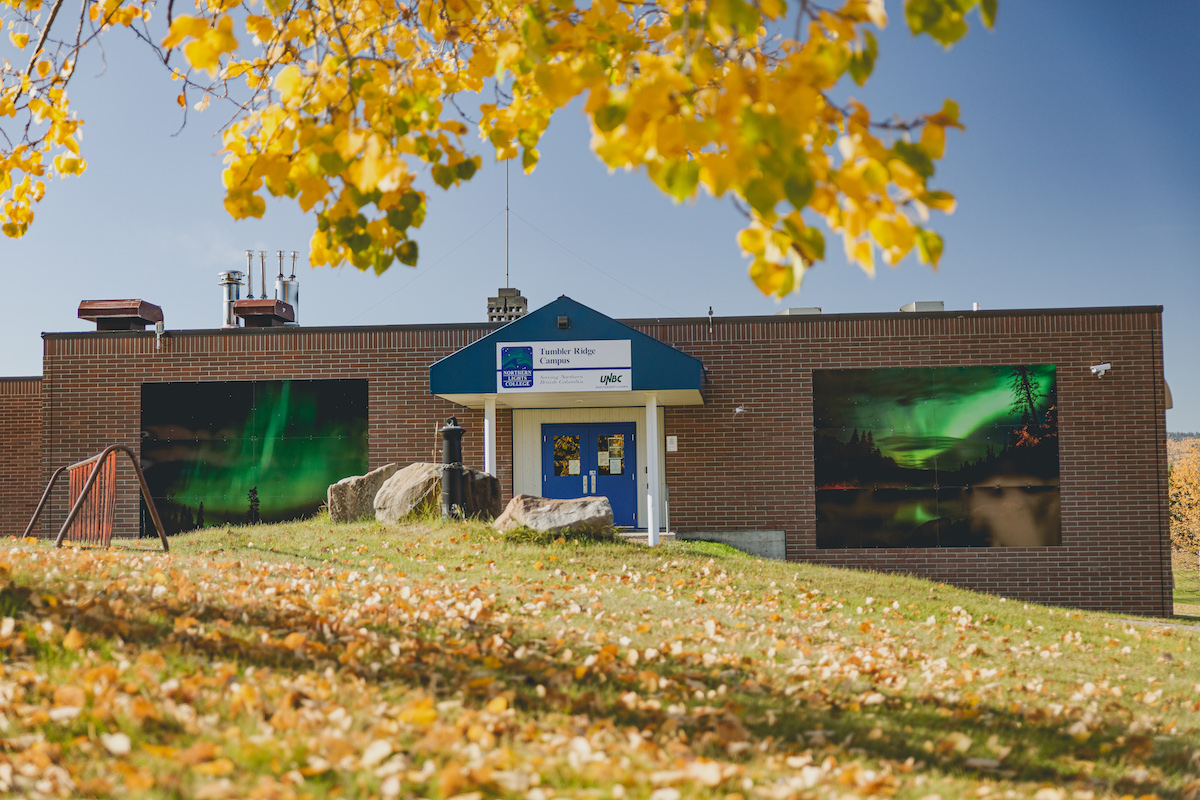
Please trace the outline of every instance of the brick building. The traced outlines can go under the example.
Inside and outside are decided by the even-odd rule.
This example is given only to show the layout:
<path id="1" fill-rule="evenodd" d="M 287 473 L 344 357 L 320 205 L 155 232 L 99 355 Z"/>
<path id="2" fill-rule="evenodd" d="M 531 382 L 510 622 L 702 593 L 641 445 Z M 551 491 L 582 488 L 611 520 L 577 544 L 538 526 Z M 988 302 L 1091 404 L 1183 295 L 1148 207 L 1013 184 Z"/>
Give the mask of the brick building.
<path id="1" fill-rule="evenodd" d="M 211 453 L 230 443 L 229 423 L 200 420 L 215 396 L 265 407 L 242 438 L 255 461 L 255 488 L 292 469 L 286 447 L 355 450 L 360 469 L 436 458 L 436 428 L 453 414 L 466 429 L 465 460 L 498 476 L 504 494 L 608 494 L 621 524 L 656 531 L 666 522 L 679 535 L 717 539 L 791 560 L 914 574 L 1008 597 L 1125 613 L 1171 615 L 1172 590 L 1166 493 L 1165 411 L 1169 404 L 1162 366 L 1161 307 L 614 320 L 565 297 L 512 322 L 343 328 L 271 327 L 167 332 L 161 339 L 140 330 L 44 334 L 44 375 L 0 381 L 0 442 L 5 500 L 0 519 L 5 534 L 21 534 L 51 471 L 120 442 L 133 447 L 169 481 L 196 475 L 197 466 L 164 467 L 183 450 Z M 136 480 L 120 466 L 115 530 L 129 536 L 140 528 Z M 221 522 L 216 500 L 192 510 L 187 489 L 170 496 L 185 521 Z M 66 490 L 54 494 L 38 534 L 51 536 L 66 514 Z M 285 420 L 264 405 L 301 401 L 309 410 Z M 177 423 L 163 416 L 189 396 L 195 409 Z M 294 428 L 301 416 L 317 428 Z M 316 474 L 313 483 L 343 476 Z"/>

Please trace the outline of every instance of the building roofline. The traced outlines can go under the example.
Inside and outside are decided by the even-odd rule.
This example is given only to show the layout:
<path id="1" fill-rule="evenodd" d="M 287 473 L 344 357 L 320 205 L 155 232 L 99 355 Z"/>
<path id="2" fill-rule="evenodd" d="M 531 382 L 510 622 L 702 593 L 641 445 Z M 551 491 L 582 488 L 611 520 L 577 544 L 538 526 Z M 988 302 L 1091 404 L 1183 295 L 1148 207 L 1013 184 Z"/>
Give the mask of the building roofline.
<path id="1" fill-rule="evenodd" d="M 713 323 L 755 323 L 800 324 L 825 321 L 844 321 L 927 319 L 951 319 L 971 317 L 989 317 L 1081 316 L 1115 314 L 1163 313 L 1163 305 L 1144 306 L 1083 307 L 1069 308 L 967 310 L 916 312 L 872 312 L 786 315 L 713 316 Z M 408 331 L 494 331 L 510 323 L 468 322 L 464 323 L 438 323 L 350 326 L 311 326 L 217 329 L 191 329 L 169 330 L 169 334 L 199 336 L 293 335 L 299 333 L 356 333 Z M 153 337 L 154 331 L 94 331 L 42 332 L 43 339 Z M 629 326 L 709 323 L 710 318 L 706 316 L 688 317 L 658 317 L 613 319 Z"/>
<path id="2" fill-rule="evenodd" d="M 901 320 L 914 318 L 933 319 L 944 319 L 974 317 L 992 317 L 1077 316 L 1117 314 L 1162 313 L 1163 305 L 1148 306 L 1085 307 L 1026 309 L 997 309 L 973 311 L 968 309 L 946 311 L 821 313 L 788 315 L 716 316 L 712 318 L 714 322 L 739 323 L 758 323 L 770 321 L 781 323 L 800 323 L 839 320 L 857 321 L 864 320 Z M 708 323 L 709 316 L 695 317 L 640 318 L 619 320 L 629 325 L 696 323 Z"/>

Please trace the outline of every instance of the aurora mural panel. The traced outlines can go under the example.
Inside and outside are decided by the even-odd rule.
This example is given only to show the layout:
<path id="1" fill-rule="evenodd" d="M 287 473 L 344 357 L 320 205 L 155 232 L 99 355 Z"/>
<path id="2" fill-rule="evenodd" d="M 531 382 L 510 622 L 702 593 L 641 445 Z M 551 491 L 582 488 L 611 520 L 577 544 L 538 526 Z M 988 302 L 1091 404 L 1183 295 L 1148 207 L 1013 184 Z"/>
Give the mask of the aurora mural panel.
<path id="1" fill-rule="evenodd" d="M 325 499 L 328 485 L 346 476 L 365 473 L 368 465 L 368 388 L 366 380 L 289 380 L 263 381 L 141 384 L 141 457 L 148 484 L 169 534 L 201 527 L 262 521 L 277 522 L 314 514 Z"/>
<path id="2" fill-rule="evenodd" d="M 814 441 L 818 548 L 1041 546 L 1060 545 L 1059 482 L 1056 374 L 1055 365 L 815 370 L 813 374 Z"/>

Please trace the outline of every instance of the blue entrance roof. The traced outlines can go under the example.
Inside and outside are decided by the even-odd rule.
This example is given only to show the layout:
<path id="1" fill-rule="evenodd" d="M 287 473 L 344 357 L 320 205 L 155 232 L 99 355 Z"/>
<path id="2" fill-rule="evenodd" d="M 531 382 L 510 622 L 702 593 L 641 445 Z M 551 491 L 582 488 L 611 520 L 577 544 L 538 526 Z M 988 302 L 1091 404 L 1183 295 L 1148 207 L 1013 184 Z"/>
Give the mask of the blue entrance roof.
<path id="1" fill-rule="evenodd" d="M 482 407 L 486 396 L 495 396 L 500 407 L 529 408 L 578 407 L 581 399 L 587 404 L 611 407 L 643 405 L 648 394 L 656 393 L 660 405 L 703 405 L 704 368 L 698 359 L 577 302 L 564 295 L 430 366 L 430 393 L 469 407 Z M 516 393 L 498 392 L 497 344 L 511 342 L 600 341 L 605 340 L 630 341 L 631 386 L 629 391 L 599 391 Z M 559 318 L 565 316 L 567 327 L 560 327 Z"/>

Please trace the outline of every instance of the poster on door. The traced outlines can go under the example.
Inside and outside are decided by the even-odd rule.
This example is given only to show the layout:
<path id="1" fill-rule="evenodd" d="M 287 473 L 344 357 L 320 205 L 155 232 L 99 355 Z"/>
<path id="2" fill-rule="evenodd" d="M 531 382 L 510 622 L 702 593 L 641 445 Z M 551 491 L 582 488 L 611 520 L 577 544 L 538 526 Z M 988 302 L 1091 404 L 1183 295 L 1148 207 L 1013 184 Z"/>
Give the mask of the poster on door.
<path id="1" fill-rule="evenodd" d="M 631 340 L 585 340 L 549 342 L 497 342 L 497 393 L 624 391 L 632 390 Z"/>

